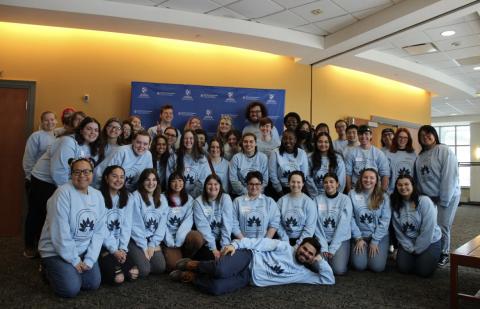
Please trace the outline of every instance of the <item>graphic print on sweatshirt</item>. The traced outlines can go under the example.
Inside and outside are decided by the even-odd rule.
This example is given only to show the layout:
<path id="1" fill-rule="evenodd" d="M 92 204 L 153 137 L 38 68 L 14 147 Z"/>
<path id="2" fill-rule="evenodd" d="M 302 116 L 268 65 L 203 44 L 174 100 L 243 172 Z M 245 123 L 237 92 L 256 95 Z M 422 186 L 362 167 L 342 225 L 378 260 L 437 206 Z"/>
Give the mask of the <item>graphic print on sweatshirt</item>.
<path id="1" fill-rule="evenodd" d="M 295 207 L 288 209 L 282 219 L 286 231 L 290 234 L 294 232 L 302 231 L 304 226 L 305 219 L 305 215 L 302 209 L 298 207 Z"/>
<path id="2" fill-rule="evenodd" d="M 182 212 L 183 214 L 183 209 L 180 208 L 182 207 L 174 207 L 170 209 L 170 210 L 167 217 L 167 226 L 171 234 L 175 239 L 176 235 L 176 234 L 180 226 L 183 221 Z"/>
<path id="3" fill-rule="evenodd" d="M 412 239 L 416 239 L 418 237 L 420 226 L 420 222 L 419 222 L 415 212 L 408 212 L 406 213 L 402 213 L 400 217 L 400 222 L 402 230 L 403 233 L 408 237 Z"/>
<path id="4" fill-rule="evenodd" d="M 327 239 L 332 239 L 338 222 L 340 219 L 340 210 L 337 204 L 334 204 L 329 208 L 326 203 L 323 201 L 317 205 L 319 218 L 321 218 L 322 227 L 324 231 L 325 235 Z"/>
<path id="5" fill-rule="evenodd" d="M 256 238 L 263 237 L 265 233 L 264 232 L 264 216 L 263 212 L 259 211 L 248 206 L 248 207 L 243 206 L 241 209 L 242 214 L 241 215 L 241 223 L 242 231 L 246 234 L 243 236 L 250 238 Z M 250 211 L 244 211 L 248 209 Z"/>
<path id="6" fill-rule="evenodd" d="M 107 228 L 109 232 L 109 234 L 114 236 L 117 240 L 119 238 L 120 234 L 121 224 L 120 219 L 121 221 L 120 211 L 117 209 L 109 209 L 107 213 Z"/>
<path id="7" fill-rule="evenodd" d="M 96 221 L 96 214 L 94 211 L 87 209 L 82 209 L 77 213 L 76 218 L 76 227 L 74 235 L 74 238 L 78 240 L 89 239 L 91 238 L 94 232 L 95 225 Z"/>
<path id="8" fill-rule="evenodd" d="M 223 225 L 221 208 L 217 207 L 216 207 L 213 212 L 213 218 L 210 214 L 209 219 L 212 234 L 214 235 L 217 240 L 221 235 L 221 229 Z"/>
<path id="9" fill-rule="evenodd" d="M 159 221 L 160 221 L 156 212 L 153 206 L 149 206 L 143 215 L 144 225 L 145 223 L 145 228 L 149 233 L 154 234 L 157 229 L 158 229 L 159 225 Z"/>
<path id="10" fill-rule="evenodd" d="M 432 161 L 431 163 L 432 157 L 431 159 L 433 151 L 431 151 L 425 155 L 421 156 L 418 157 L 416 165 L 417 164 L 420 168 L 420 172 L 418 176 L 422 182 L 429 182 L 434 180 L 434 176 L 431 169 L 432 169 Z"/>
<path id="11" fill-rule="evenodd" d="M 185 166 L 184 174 L 186 185 L 192 186 L 199 178 L 199 172 L 197 168 L 193 166 Z"/>
<path id="12" fill-rule="evenodd" d="M 374 230 L 375 226 L 375 216 L 373 212 L 371 210 L 364 206 L 359 206 L 356 212 L 357 218 L 357 224 L 361 232 L 362 231 Z"/>

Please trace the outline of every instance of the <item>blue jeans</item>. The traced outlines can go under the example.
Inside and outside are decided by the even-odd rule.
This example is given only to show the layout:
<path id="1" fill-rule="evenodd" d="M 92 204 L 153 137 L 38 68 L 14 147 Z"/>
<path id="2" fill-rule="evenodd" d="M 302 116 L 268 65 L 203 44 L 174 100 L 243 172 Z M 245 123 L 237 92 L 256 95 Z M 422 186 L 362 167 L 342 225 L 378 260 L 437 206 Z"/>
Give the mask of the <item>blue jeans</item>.
<path id="1" fill-rule="evenodd" d="M 78 273 L 75 267 L 58 256 L 43 258 L 42 261 L 44 264 L 47 278 L 55 293 L 61 297 L 71 298 L 76 296 L 81 290 L 95 290 L 99 288 L 101 281 L 101 276 L 98 263 L 95 263 L 91 269 L 82 273 Z"/>
<path id="2" fill-rule="evenodd" d="M 437 223 L 440 228 L 442 233 L 441 244 L 442 254 L 448 254 L 450 250 L 450 238 L 451 228 L 458 206 L 460 198 L 460 195 L 455 195 L 457 196 L 452 197 L 451 201 L 448 203 L 447 207 L 437 206 Z"/>
<path id="3" fill-rule="evenodd" d="M 388 255 L 389 237 L 387 234 L 378 244 L 379 248 L 379 253 L 375 257 L 371 258 L 368 256 L 370 245 L 369 240 L 366 247 L 362 253 L 356 254 L 354 250 L 355 245 L 352 242 L 351 249 L 351 255 L 350 257 L 352 266 L 357 270 L 363 271 L 367 268 L 375 272 L 382 272 L 385 268 Z"/>
<path id="4" fill-rule="evenodd" d="M 241 249 L 236 251 L 234 255 L 223 256 L 217 261 L 202 261 L 199 263 L 198 272 L 199 274 L 194 283 L 198 288 L 204 292 L 215 295 L 220 295 L 233 292 L 249 284 L 251 276 L 249 266 L 252 259 L 252 254 L 250 250 Z"/>
<path id="5" fill-rule="evenodd" d="M 441 240 L 433 243 L 425 250 L 419 254 L 412 253 L 406 252 L 400 244 L 399 245 L 397 256 L 397 266 L 399 271 L 403 273 L 414 273 L 422 277 L 427 277 L 431 276 L 437 267 L 437 263 L 439 259 L 441 251 Z"/>
<path id="6" fill-rule="evenodd" d="M 347 273 L 348 269 L 348 264 L 350 252 L 350 240 L 345 240 L 337 250 L 334 255 L 333 258 L 329 259 L 328 258 L 328 262 L 332 268 L 333 271 L 335 275 L 344 275 Z"/>

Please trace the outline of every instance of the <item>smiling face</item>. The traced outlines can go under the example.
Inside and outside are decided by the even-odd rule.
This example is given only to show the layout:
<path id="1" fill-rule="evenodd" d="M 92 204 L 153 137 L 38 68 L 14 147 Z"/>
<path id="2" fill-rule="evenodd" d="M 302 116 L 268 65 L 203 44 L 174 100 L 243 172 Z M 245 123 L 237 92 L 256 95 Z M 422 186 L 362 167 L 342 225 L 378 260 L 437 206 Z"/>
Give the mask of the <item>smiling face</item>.
<path id="1" fill-rule="evenodd" d="M 221 155 L 221 151 L 219 142 L 214 140 L 210 144 L 209 152 L 211 157 L 214 158 L 219 158 Z"/>
<path id="2" fill-rule="evenodd" d="M 398 179 L 396 184 L 396 188 L 398 192 L 403 199 L 408 200 L 409 200 L 413 192 L 413 186 L 410 180 L 411 179 L 405 178 L 400 178 L 402 179 Z"/>
<path id="3" fill-rule="evenodd" d="M 80 123 L 81 123 L 84 118 L 85 117 L 78 113 L 76 114 L 75 115 L 73 120 L 72 118 L 72 124 L 73 128 L 77 128 Z"/>
<path id="4" fill-rule="evenodd" d="M 73 186 L 79 191 L 86 192 L 93 179 L 93 172 L 92 167 L 89 163 L 84 160 L 82 160 L 74 163 L 71 168 L 72 171 L 71 176 Z"/>
<path id="5" fill-rule="evenodd" d="M 301 193 L 304 185 L 304 182 L 301 176 L 295 174 L 291 176 L 289 182 L 289 187 L 291 191 L 291 193 L 296 194 L 297 194 Z"/>
<path id="6" fill-rule="evenodd" d="M 194 134 L 191 132 L 189 131 L 185 133 L 183 137 L 183 144 L 184 148 L 188 151 L 190 151 L 193 149 L 194 145 Z"/>
<path id="7" fill-rule="evenodd" d="M 106 129 L 107 137 L 111 139 L 116 139 L 122 133 L 121 124 L 115 121 L 114 121 L 107 125 Z"/>
<path id="8" fill-rule="evenodd" d="M 220 192 L 220 184 L 217 180 L 212 178 L 206 184 L 206 190 L 208 198 L 212 200 L 217 198 Z"/>
<path id="9" fill-rule="evenodd" d="M 334 195 L 337 191 L 339 185 L 337 181 L 332 177 L 325 177 L 323 180 L 323 186 L 326 193 L 326 194 L 330 195 Z"/>
<path id="10" fill-rule="evenodd" d="M 128 124 L 123 124 L 122 127 L 122 132 L 123 136 L 125 139 L 129 138 L 132 132 L 132 129 L 130 125 Z"/>
<path id="11" fill-rule="evenodd" d="M 156 149 L 155 149 L 158 155 L 161 155 L 167 151 L 167 143 L 166 143 L 164 138 L 157 138 L 156 143 Z"/>
<path id="12" fill-rule="evenodd" d="M 264 125 L 261 125 L 259 128 L 263 136 L 269 136 L 271 133 L 272 129 L 272 125 L 270 123 L 268 123 Z"/>
<path id="13" fill-rule="evenodd" d="M 249 156 L 253 155 L 255 152 L 256 142 L 254 137 L 250 135 L 247 135 L 246 137 L 245 135 L 242 141 L 242 145 L 244 153 Z"/>
<path id="14" fill-rule="evenodd" d="M 125 175 L 123 170 L 119 168 L 116 168 L 111 171 L 105 178 L 107 184 L 111 192 L 112 191 L 118 191 L 123 188 L 125 181 Z"/>
<path id="15" fill-rule="evenodd" d="M 373 190 L 375 187 L 377 183 L 377 180 L 376 173 L 372 171 L 365 171 L 362 175 L 361 179 L 361 183 L 364 190 L 369 191 Z"/>
<path id="16" fill-rule="evenodd" d="M 173 128 L 169 128 L 164 131 L 164 135 L 166 136 L 168 141 L 168 145 L 171 146 L 175 144 L 177 140 L 177 133 Z"/>
<path id="17" fill-rule="evenodd" d="M 359 141 L 361 146 L 370 146 L 371 144 L 371 136 L 372 136 L 371 132 L 366 131 L 368 132 L 359 133 L 358 135 Z"/>
<path id="18" fill-rule="evenodd" d="M 407 133 L 402 131 L 403 132 L 398 133 L 397 139 L 398 149 L 406 149 L 406 147 L 408 143 L 409 138 Z"/>
<path id="19" fill-rule="evenodd" d="M 160 115 L 160 121 L 168 123 L 171 123 L 174 117 L 174 114 L 173 109 L 167 109 L 169 108 L 165 109 L 164 109 Z"/>
<path id="20" fill-rule="evenodd" d="M 386 132 L 382 134 L 382 140 L 386 147 L 389 148 L 391 145 L 394 137 L 394 133 L 390 132 Z"/>
<path id="21" fill-rule="evenodd" d="M 189 128 L 193 130 L 200 129 L 201 129 L 201 123 L 199 119 L 197 118 L 193 118 L 191 120 L 190 119 Z"/>
<path id="22" fill-rule="evenodd" d="M 247 186 L 248 195 L 253 198 L 254 198 L 258 197 L 261 193 L 262 189 L 262 183 L 258 178 L 254 177 L 248 181 Z"/>
<path id="23" fill-rule="evenodd" d="M 249 117 L 251 122 L 254 123 L 258 123 L 260 119 L 261 118 L 263 117 L 261 107 L 257 105 L 253 106 L 252 106 L 249 111 Z"/>
<path id="24" fill-rule="evenodd" d="M 335 127 L 336 131 L 339 137 L 344 136 L 345 136 L 346 132 L 347 124 L 345 122 L 341 121 L 335 125 Z"/>
<path id="25" fill-rule="evenodd" d="M 229 132 L 231 130 L 232 126 L 231 121 L 227 120 L 229 119 L 222 118 L 219 123 L 219 125 L 218 129 L 220 133 L 225 134 Z"/>
<path id="26" fill-rule="evenodd" d="M 357 130 L 354 128 L 352 128 L 348 130 L 346 134 L 347 136 L 347 140 L 351 143 L 357 142 L 358 140 Z"/>
<path id="27" fill-rule="evenodd" d="M 141 123 L 141 119 L 137 117 L 132 117 L 131 122 L 133 126 L 133 128 L 132 128 L 134 132 L 135 132 L 139 131 L 142 127 Z"/>
<path id="28" fill-rule="evenodd" d="M 57 122 L 55 114 L 51 113 L 48 113 L 44 114 L 41 120 L 41 126 L 42 130 L 49 132 L 55 129 Z"/>
<path id="29" fill-rule="evenodd" d="M 291 153 L 295 150 L 295 146 L 297 141 L 295 134 L 293 132 L 289 132 L 285 131 L 282 137 L 282 144 L 284 145 L 286 152 Z"/>
<path id="30" fill-rule="evenodd" d="M 149 136 L 143 135 L 137 135 L 133 141 L 132 142 L 132 148 L 136 155 L 140 156 L 144 154 L 145 154 L 149 147 L 150 141 L 150 140 Z"/>
<path id="31" fill-rule="evenodd" d="M 296 117 L 291 116 L 287 118 L 285 122 L 285 126 L 287 129 L 296 130 L 299 124 Z"/>
<path id="32" fill-rule="evenodd" d="M 144 180 L 143 185 L 144 188 L 148 194 L 153 194 L 157 186 L 157 180 L 155 174 L 151 173 L 150 173 L 146 179 Z"/>
<path id="33" fill-rule="evenodd" d="M 80 132 L 80 133 L 87 144 L 92 143 L 96 141 L 99 135 L 99 129 L 98 124 L 94 122 L 89 122 Z"/>
<path id="34" fill-rule="evenodd" d="M 315 258 L 317 254 L 317 251 L 314 246 L 309 243 L 305 243 L 297 248 L 295 255 L 296 259 L 299 263 L 306 265 L 309 265 L 313 263 Z"/>
<path id="35" fill-rule="evenodd" d="M 179 194 L 182 190 L 184 187 L 184 183 L 183 179 L 179 178 L 174 178 L 176 179 L 171 180 L 169 184 L 171 191 L 175 194 Z"/>
<path id="36" fill-rule="evenodd" d="M 431 133 L 424 130 L 423 130 L 421 131 L 420 132 L 420 143 L 425 147 L 428 149 L 429 149 L 436 145 L 436 142 L 434 134 Z"/>
<path id="37" fill-rule="evenodd" d="M 233 134 L 232 134 L 228 136 L 227 142 L 230 147 L 232 147 L 232 148 L 237 146 L 238 142 L 238 141 L 237 137 Z"/>
<path id="38" fill-rule="evenodd" d="M 326 154 L 329 149 L 330 145 L 329 141 L 327 136 L 323 135 L 317 138 L 316 146 L 318 150 L 319 150 L 321 154 Z"/>

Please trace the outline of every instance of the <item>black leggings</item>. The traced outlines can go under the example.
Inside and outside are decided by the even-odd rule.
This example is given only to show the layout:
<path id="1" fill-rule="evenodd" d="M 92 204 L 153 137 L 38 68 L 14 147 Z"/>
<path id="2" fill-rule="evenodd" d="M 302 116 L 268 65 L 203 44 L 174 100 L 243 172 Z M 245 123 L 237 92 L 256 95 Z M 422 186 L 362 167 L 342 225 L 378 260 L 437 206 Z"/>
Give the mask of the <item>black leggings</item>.
<path id="1" fill-rule="evenodd" d="M 130 271 L 134 266 L 131 260 L 127 255 L 126 261 L 122 264 L 119 263 L 113 254 L 110 253 L 103 248 L 99 258 L 98 259 L 102 277 L 102 282 L 114 285 L 116 285 L 115 278 L 117 274 L 121 272 L 127 280 L 132 280 L 131 276 Z"/>
<path id="2" fill-rule="evenodd" d="M 48 199 L 53 195 L 57 187 L 56 185 L 37 179 L 32 174 L 30 188 L 28 192 L 28 210 L 25 223 L 25 247 L 29 249 L 36 249 L 45 220 L 46 216 L 46 208 Z"/>

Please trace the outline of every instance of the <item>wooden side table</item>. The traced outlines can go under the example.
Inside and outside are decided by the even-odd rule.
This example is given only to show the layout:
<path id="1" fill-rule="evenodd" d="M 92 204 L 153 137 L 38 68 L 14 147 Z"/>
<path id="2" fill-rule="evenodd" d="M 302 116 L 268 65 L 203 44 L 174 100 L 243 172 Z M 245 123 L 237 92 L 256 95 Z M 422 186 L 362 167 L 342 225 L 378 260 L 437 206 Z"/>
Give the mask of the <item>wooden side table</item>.
<path id="1" fill-rule="evenodd" d="M 476 296 L 478 293 L 475 295 L 470 295 L 458 292 L 458 266 L 463 266 L 475 268 L 480 268 L 480 234 L 473 239 L 463 245 L 450 254 L 450 308 L 458 308 L 458 298 L 474 301 L 480 301 L 480 297 Z"/>

